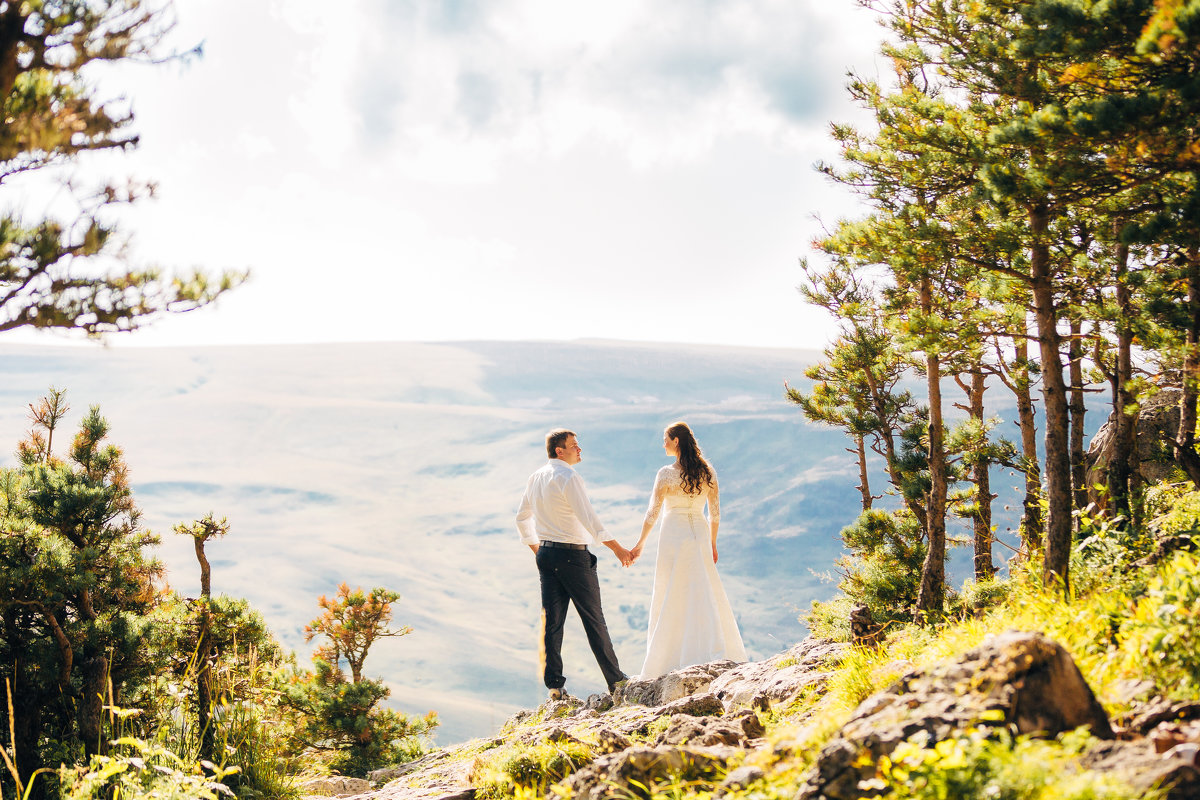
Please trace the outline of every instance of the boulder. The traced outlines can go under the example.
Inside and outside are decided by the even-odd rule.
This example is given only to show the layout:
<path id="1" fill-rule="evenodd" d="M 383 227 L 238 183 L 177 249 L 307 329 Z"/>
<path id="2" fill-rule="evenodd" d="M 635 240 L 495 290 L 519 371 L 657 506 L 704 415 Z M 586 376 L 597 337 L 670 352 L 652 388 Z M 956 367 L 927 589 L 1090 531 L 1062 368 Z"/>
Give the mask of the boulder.
<path id="1" fill-rule="evenodd" d="M 551 791 L 551 795 L 571 796 L 580 800 L 607 800 L 613 797 L 638 797 L 646 795 L 644 788 L 670 781 L 716 782 L 729 760 L 741 753 L 740 749 L 729 747 L 698 747 L 660 746 L 656 747 L 633 747 L 618 753 L 602 756 L 570 776 Z"/>
<path id="2" fill-rule="evenodd" d="M 470 784 L 470 775 L 473 759 L 462 759 L 452 750 L 440 750 L 395 768 L 379 770 L 369 773 L 369 777 L 375 785 L 384 784 L 381 788 L 355 796 L 358 800 L 470 800 L 476 791 Z M 494 747 L 502 743 L 502 739 L 477 740 L 467 743 L 467 747 L 489 746 Z"/>
<path id="3" fill-rule="evenodd" d="M 1146 485 L 1167 479 L 1175 468 L 1173 445 L 1179 426 L 1179 404 L 1181 393 L 1178 389 L 1166 388 L 1142 402 L 1137 415 L 1132 470 Z M 1107 484 L 1107 466 L 1112 457 L 1116 428 L 1115 417 L 1112 413 L 1092 438 L 1086 456 L 1089 501 L 1099 508 L 1105 508 L 1105 496 L 1096 492 L 1094 486 Z"/>
<path id="4" fill-rule="evenodd" d="M 708 718 L 677 714 L 672 716 L 668 726 L 656 741 L 655 745 L 680 745 L 705 746 L 722 745 L 745 747 L 750 740 L 761 737 L 765 732 L 754 711 L 746 710 L 727 717 Z"/>
<path id="5" fill-rule="evenodd" d="M 661 715 L 685 714 L 692 716 L 700 716 L 721 715 L 725 710 L 722 702 L 715 694 L 704 693 L 682 698 L 666 705 L 661 708 Z"/>
<path id="6" fill-rule="evenodd" d="M 632 679 L 624 686 L 618 689 L 613 699 L 618 704 L 634 703 L 649 706 L 661 706 L 700 693 L 706 692 L 716 677 L 736 666 L 736 661 L 720 661 L 707 664 L 689 666 L 649 680 Z"/>
<path id="7" fill-rule="evenodd" d="M 1125 731 L 1132 735 L 1146 736 L 1163 723 L 1177 723 L 1185 721 L 1194 721 L 1200 724 L 1200 701 L 1172 702 L 1160 698 L 1150 702 L 1138 704 L 1123 721 Z"/>
<path id="8" fill-rule="evenodd" d="M 1112 731 L 1107 717 L 1066 649 L 1039 633 L 1013 632 L 988 637 L 981 645 L 955 659 L 909 673 L 887 689 L 864 700 L 844 727 L 821 749 L 797 799 L 824 797 L 833 800 L 856 800 L 864 795 L 858 784 L 874 776 L 876 762 L 910 737 L 922 731 L 934 741 L 944 740 L 967 728 L 1006 725 L 1023 734 L 1052 735 L 1086 725 L 1096 737 L 1112 738 Z"/>
<path id="9" fill-rule="evenodd" d="M 607 754 L 621 751 L 633 746 L 632 741 L 621 733 L 608 728 L 602 728 L 597 732 L 598 748 L 599 752 L 603 754 Z"/>
<path id="10" fill-rule="evenodd" d="M 729 773 L 719 787 L 716 796 L 723 796 L 728 793 L 743 790 L 766 776 L 764 770 L 756 766 L 750 765 L 745 765 L 735 769 Z"/>
<path id="11" fill-rule="evenodd" d="M 1080 764 L 1087 769 L 1112 774 L 1136 789 L 1143 791 L 1158 789 L 1164 792 L 1163 800 L 1192 800 L 1200 796 L 1200 772 L 1197 768 L 1195 750 L 1185 746 L 1179 746 L 1162 754 L 1157 753 L 1152 743 L 1146 739 L 1133 742 L 1117 741 L 1100 743 L 1084 754 Z"/>
<path id="12" fill-rule="evenodd" d="M 838 663 L 850 645 L 809 636 L 792 648 L 765 661 L 744 663 L 724 672 L 711 683 L 708 690 L 720 698 L 727 708 L 761 707 L 772 702 L 788 701 L 807 687 L 818 687 L 825 683 L 832 667 Z"/>
<path id="13" fill-rule="evenodd" d="M 303 781 L 298 787 L 301 793 L 307 796 L 338 797 L 348 797 L 365 793 L 371 789 L 371 784 L 367 779 L 339 776 L 324 776 Z"/>

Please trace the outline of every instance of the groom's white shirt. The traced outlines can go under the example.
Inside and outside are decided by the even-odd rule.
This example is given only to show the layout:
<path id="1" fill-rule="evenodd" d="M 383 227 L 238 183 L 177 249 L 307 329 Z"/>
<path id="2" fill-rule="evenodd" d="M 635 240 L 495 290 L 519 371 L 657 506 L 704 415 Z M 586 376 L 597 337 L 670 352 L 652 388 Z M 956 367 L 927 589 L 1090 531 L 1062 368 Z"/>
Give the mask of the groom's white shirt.
<path id="1" fill-rule="evenodd" d="M 516 522 L 522 544 L 533 545 L 546 541 L 587 545 L 596 542 L 612 541 L 615 537 L 606 532 L 596 515 L 587 496 L 581 476 L 567 462 L 552 458 L 548 463 L 530 476 L 516 516 Z"/>

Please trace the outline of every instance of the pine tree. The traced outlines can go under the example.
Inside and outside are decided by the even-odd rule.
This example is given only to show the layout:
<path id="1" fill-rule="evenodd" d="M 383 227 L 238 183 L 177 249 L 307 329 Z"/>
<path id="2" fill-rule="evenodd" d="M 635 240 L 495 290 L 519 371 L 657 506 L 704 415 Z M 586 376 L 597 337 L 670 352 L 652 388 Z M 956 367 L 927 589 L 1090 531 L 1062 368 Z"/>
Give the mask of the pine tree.
<path id="1" fill-rule="evenodd" d="M 20 176 L 75 164 L 91 151 L 131 149 L 137 145 L 132 115 L 117 102 L 105 103 L 85 74 L 100 64 L 155 61 L 172 56 L 164 52 L 163 39 L 171 25 L 171 7 L 134 0 L 61 0 L 51 3 L 0 1 L 0 187 Z M 92 335 L 131 330 L 164 313 L 189 310 L 205 305 L 245 277 L 231 273 L 213 277 L 198 272 L 170 279 L 155 269 L 126 266 L 122 237 L 111 219 L 113 208 L 146 198 L 151 187 L 131 184 L 75 191 L 78 215 L 25 219 L 15 214 L 0 215 L 0 332 L 23 327 L 77 329 Z"/>

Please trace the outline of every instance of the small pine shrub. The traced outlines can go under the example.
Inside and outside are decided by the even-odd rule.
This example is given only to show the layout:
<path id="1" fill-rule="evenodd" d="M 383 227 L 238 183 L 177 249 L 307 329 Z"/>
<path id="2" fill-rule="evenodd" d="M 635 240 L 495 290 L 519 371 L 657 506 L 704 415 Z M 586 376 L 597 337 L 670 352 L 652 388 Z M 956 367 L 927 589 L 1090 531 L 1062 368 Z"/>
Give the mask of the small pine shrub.
<path id="1" fill-rule="evenodd" d="M 964 617 L 977 617 L 986 612 L 1001 605 L 1009 596 L 1012 590 L 1011 581 L 1001 578 L 994 578 L 978 582 L 969 579 L 957 595 L 947 595 L 953 602 L 949 609 L 952 615 Z"/>
<path id="2" fill-rule="evenodd" d="M 843 594 L 838 594 L 828 601 L 813 601 L 810 611 L 801 615 L 800 619 L 814 636 L 840 642 L 849 642 L 852 637 L 850 622 L 850 614 L 856 603 L 853 599 Z"/>
<path id="3" fill-rule="evenodd" d="M 841 536 L 849 553 L 835 563 L 842 577 L 837 586 L 842 593 L 828 602 L 814 602 L 810 611 L 801 618 L 814 635 L 838 641 L 851 641 L 849 614 L 856 605 L 866 606 L 876 624 L 905 623 L 911 620 L 917 597 L 926 549 L 918 522 L 905 511 L 890 512 L 872 509 L 863 512 L 853 524 L 842 529 Z"/>

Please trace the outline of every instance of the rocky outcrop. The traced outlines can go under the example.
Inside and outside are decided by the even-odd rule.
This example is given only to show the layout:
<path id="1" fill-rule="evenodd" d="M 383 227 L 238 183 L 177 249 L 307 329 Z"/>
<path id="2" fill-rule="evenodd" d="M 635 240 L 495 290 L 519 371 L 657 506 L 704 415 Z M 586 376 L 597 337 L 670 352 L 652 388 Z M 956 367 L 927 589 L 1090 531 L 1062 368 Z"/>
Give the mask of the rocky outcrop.
<path id="1" fill-rule="evenodd" d="M 617 703 L 659 706 L 701 693 L 707 693 L 714 679 L 736 666 L 736 662 L 723 661 L 680 669 L 654 679 L 646 681 L 634 679 L 618 690 L 613 699 Z"/>
<path id="2" fill-rule="evenodd" d="M 1173 445 L 1179 426 L 1179 411 L 1180 391 L 1176 389 L 1163 389 L 1140 404 L 1136 422 L 1134 453 L 1131 466 L 1134 474 L 1146 485 L 1166 480 L 1175 468 Z M 1111 415 L 1091 439 L 1086 456 L 1089 501 L 1103 509 L 1106 496 L 1097 493 L 1093 487 L 1107 485 L 1107 466 L 1112 458 L 1116 428 L 1115 417 Z"/>
<path id="3" fill-rule="evenodd" d="M 310 779 L 299 784 L 299 790 L 305 797 L 349 797 L 363 794 L 371 789 L 371 782 L 365 779 L 339 776 L 330 776 Z"/>
<path id="4" fill-rule="evenodd" d="M 788 703 L 802 691 L 817 691 L 823 688 L 830 675 L 850 646 L 845 643 L 835 642 L 810 636 L 788 650 L 764 661 L 737 665 L 714 679 L 708 690 L 720 698 L 727 708 L 766 707 L 773 703 Z"/>
<path id="5" fill-rule="evenodd" d="M 1161 754 L 1157 751 L 1152 741 L 1144 739 L 1132 742 L 1124 741 L 1103 742 L 1084 755 L 1081 765 L 1085 768 L 1114 775 L 1137 790 L 1145 791 L 1166 787 L 1168 800 L 1192 800 L 1200 796 L 1200 762 L 1196 761 L 1200 745 L 1193 742 L 1179 745 Z"/>
<path id="6" fill-rule="evenodd" d="M 499 746 L 551 743 L 591 753 L 588 763 L 578 764 L 547 796 L 571 795 L 590 799 L 643 796 L 645 787 L 681 779 L 711 790 L 715 798 L 772 778 L 772 769 L 794 769 L 786 755 L 810 750 L 810 732 L 776 736 L 767 744 L 758 710 L 822 687 L 847 646 L 811 638 L 767 661 L 736 665 L 727 661 L 685 669 L 652 681 L 632 682 L 615 697 L 566 698 L 514 716 L 495 739 L 470 742 L 455 750 L 441 751 L 395 771 L 372 773 L 372 780 L 387 784 L 359 798 L 377 800 L 474 800 L 472 776 L 482 754 Z M 927 668 L 912 668 L 888 688 L 866 699 L 836 734 L 824 741 L 813 767 L 797 788 L 796 800 L 872 797 L 876 763 L 910 737 L 922 733 L 935 742 L 972 730 L 1002 726 L 1017 733 L 1048 736 L 1085 725 L 1101 740 L 1084 758 L 1084 768 L 1112 773 L 1136 788 L 1167 787 L 1170 800 L 1200 796 L 1200 772 L 1195 761 L 1200 750 L 1200 703 L 1144 705 L 1115 731 L 1066 649 L 1039 633 L 1011 632 L 991 637 L 964 655 Z"/>
<path id="7" fill-rule="evenodd" d="M 637 797 L 636 786 L 650 787 L 667 780 L 704 781 L 719 782 L 728 761 L 741 753 L 736 747 L 694 747 L 662 746 L 658 747 L 632 747 L 622 752 L 601 757 L 588 766 L 570 776 L 563 784 L 571 796 L 588 800 L 606 800 L 615 796 L 626 797 Z"/>
<path id="8" fill-rule="evenodd" d="M 1088 725 L 1097 737 L 1112 738 L 1110 722 L 1067 651 L 1061 646 L 1039 633 L 1010 632 L 987 640 L 958 659 L 908 673 L 889 688 L 866 699 L 837 735 L 823 746 L 798 798 L 827 798 L 831 800 L 855 800 L 865 795 L 859 784 L 874 779 L 877 761 L 909 738 L 923 731 L 931 741 L 940 741 L 968 728 L 1006 725 L 1021 733 L 1050 735 Z"/>

